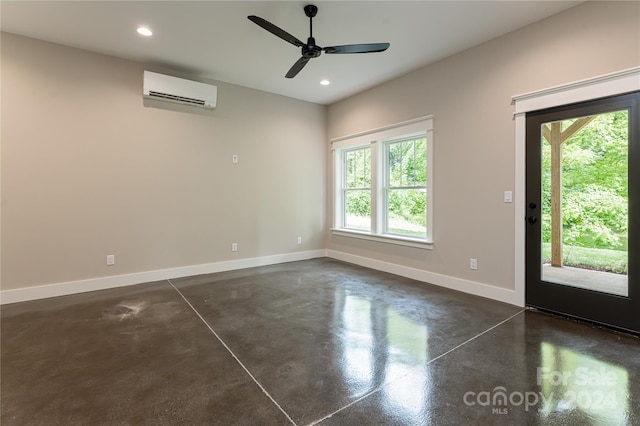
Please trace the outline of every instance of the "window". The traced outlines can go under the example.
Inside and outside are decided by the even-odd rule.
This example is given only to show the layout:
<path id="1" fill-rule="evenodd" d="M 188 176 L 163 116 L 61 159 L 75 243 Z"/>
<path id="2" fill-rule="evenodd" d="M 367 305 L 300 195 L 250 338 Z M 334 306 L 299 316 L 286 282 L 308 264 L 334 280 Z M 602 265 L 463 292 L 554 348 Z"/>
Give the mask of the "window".
<path id="1" fill-rule="evenodd" d="M 426 117 L 397 125 L 331 141 L 334 152 L 334 204 L 335 208 L 333 233 L 341 235 L 387 242 L 423 248 L 431 248 L 433 191 L 432 178 L 432 117 Z"/>
<path id="2" fill-rule="evenodd" d="M 344 161 L 344 193 L 343 197 L 344 201 L 344 228 L 370 231 L 371 227 L 371 149 L 368 147 L 343 151 Z"/>
<path id="3" fill-rule="evenodd" d="M 385 233 L 426 238 L 426 173 L 427 169 L 426 158 L 426 137 L 395 142 L 387 142 L 384 147 L 385 155 Z"/>

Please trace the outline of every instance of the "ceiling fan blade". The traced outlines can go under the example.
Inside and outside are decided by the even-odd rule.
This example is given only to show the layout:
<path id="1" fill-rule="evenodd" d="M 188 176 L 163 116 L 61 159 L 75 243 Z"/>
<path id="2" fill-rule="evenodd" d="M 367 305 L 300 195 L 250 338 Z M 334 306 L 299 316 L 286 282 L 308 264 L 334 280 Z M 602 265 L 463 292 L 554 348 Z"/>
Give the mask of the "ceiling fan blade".
<path id="1" fill-rule="evenodd" d="M 285 77 L 288 78 L 292 78 L 296 76 L 304 67 L 310 59 L 310 58 L 301 57 L 290 69 L 287 73 Z"/>
<path id="2" fill-rule="evenodd" d="M 292 35 L 266 20 L 257 16 L 252 15 L 247 17 L 248 19 L 275 35 L 288 42 L 298 47 L 301 47 L 305 45 L 304 43 Z"/>
<path id="3" fill-rule="evenodd" d="M 327 47 L 323 48 L 324 52 L 328 54 L 342 54 L 363 53 L 382 52 L 389 48 L 390 44 L 388 43 L 370 43 L 368 44 L 358 44 L 346 45 Z"/>

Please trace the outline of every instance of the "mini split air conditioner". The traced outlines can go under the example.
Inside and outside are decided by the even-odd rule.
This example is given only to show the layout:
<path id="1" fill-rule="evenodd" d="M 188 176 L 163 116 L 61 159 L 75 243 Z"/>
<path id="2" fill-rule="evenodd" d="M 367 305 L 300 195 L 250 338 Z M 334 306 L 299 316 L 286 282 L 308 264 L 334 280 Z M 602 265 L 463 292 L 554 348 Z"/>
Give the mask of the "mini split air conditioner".
<path id="1" fill-rule="evenodd" d="M 148 71 L 144 71 L 143 94 L 143 98 L 158 101 L 176 103 L 201 108 L 212 109 L 216 107 L 217 97 L 217 86 L 160 74 Z"/>

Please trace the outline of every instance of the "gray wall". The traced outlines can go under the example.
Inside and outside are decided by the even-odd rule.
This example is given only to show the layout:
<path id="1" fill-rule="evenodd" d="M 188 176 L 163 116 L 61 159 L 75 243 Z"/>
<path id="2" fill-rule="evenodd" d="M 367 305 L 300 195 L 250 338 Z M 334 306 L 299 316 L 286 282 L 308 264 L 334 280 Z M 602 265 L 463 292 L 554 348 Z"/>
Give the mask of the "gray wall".
<path id="1" fill-rule="evenodd" d="M 330 106 L 328 110 L 328 138 L 336 138 L 431 114 L 435 115 L 434 156 L 434 249 L 429 251 L 329 235 L 328 249 L 457 278 L 514 290 L 514 255 L 515 239 L 514 204 L 503 204 L 503 191 L 514 190 L 514 129 L 512 96 L 600 75 L 640 65 L 640 2 L 589 2 L 426 67 Z M 327 218 L 331 219 L 332 183 L 329 173 Z M 470 257 L 478 258 L 478 271 L 469 270 Z"/>
<path id="2" fill-rule="evenodd" d="M 263 256 L 322 249 L 325 243 L 325 203 L 326 107 L 219 82 L 211 82 L 218 85 L 218 106 L 212 113 L 190 114 L 143 107 L 142 88 L 143 64 L 2 33 L 2 290 Z M 105 255 L 116 255 L 116 265 L 107 268 Z M 231 242 L 238 242 L 239 252 L 231 253 Z M 232 164 L 232 154 L 239 155 L 239 163 Z M 303 237 L 303 245 L 296 245 L 298 235 Z"/>

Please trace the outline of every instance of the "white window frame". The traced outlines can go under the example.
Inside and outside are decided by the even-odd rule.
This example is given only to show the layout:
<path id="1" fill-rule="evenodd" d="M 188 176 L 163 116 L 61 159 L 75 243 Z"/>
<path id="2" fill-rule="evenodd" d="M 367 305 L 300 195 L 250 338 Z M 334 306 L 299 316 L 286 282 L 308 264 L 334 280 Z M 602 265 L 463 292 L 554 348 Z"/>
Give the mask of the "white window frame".
<path id="1" fill-rule="evenodd" d="M 342 236 L 425 249 L 433 249 L 433 215 L 434 197 L 433 164 L 433 116 L 426 116 L 393 125 L 363 132 L 331 140 L 333 156 L 334 201 L 332 234 Z M 422 137 L 426 138 L 427 156 L 427 223 L 426 238 L 419 238 L 386 233 L 385 206 L 385 160 L 386 143 Z M 342 152 L 360 147 L 371 147 L 371 169 L 372 173 L 371 186 L 371 231 L 364 231 L 344 228 L 343 183 L 343 166 Z"/>

